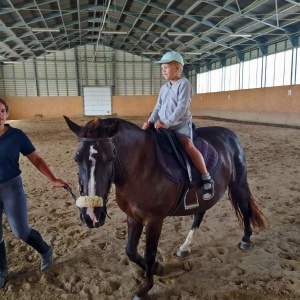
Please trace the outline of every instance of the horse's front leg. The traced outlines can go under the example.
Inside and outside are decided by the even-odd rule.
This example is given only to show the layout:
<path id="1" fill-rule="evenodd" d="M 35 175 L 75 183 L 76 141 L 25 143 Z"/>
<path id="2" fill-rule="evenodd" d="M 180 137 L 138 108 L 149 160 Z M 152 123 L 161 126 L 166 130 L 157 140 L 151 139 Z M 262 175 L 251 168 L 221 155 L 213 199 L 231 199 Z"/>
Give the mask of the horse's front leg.
<path id="1" fill-rule="evenodd" d="M 128 232 L 128 239 L 126 249 L 126 253 L 128 257 L 131 261 L 135 263 L 139 266 L 144 270 L 146 270 L 146 264 L 144 258 L 137 252 L 137 248 L 142 232 L 143 228 L 143 224 L 128 216 L 127 218 Z"/>
<path id="2" fill-rule="evenodd" d="M 162 228 L 163 218 L 156 218 L 154 219 L 148 220 L 145 226 L 146 232 L 146 241 L 145 256 L 146 270 L 144 283 L 142 285 L 136 292 L 135 300 L 140 299 L 145 299 L 148 295 L 149 290 L 153 287 L 153 275 L 157 273 L 163 274 L 163 269 L 162 265 L 157 262 L 155 262 L 156 258 L 158 244 Z"/>

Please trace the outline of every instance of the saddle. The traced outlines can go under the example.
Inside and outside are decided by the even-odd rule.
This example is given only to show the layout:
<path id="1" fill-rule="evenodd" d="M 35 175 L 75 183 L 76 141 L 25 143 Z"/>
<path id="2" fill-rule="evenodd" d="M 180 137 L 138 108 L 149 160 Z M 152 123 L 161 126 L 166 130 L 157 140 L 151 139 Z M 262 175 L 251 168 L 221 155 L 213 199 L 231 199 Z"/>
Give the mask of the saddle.
<path id="1" fill-rule="evenodd" d="M 185 152 L 175 133 L 171 130 L 161 128 L 156 130 L 152 127 L 148 129 L 156 136 L 156 144 L 155 148 L 157 161 L 160 167 L 169 179 L 177 183 L 189 182 L 193 186 L 195 182 L 201 182 L 201 175 L 194 165 L 189 157 Z M 205 140 L 198 136 L 194 126 L 193 127 L 193 142 L 195 146 L 201 153 L 204 159 L 208 172 L 212 173 L 218 162 L 219 157 L 217 151 Z"/>
<path id="2" fill-rule="evenodd" d="M 172 211 L 175 211 L 182 201 L 183 202 L 185 209 L 191 209 L 199 206 L 197 192 L 202 186 L 201 174 L 196 168 L 189 157 L 185 152 L 175 133 L 171 130 L 165 129 L 156 129 L 151 125 L 148 130 L 155 136 L 156 145 L 155 146 L 156 159 L 158 164 L 161 169 L 169 179 L 181 185 L 181 192 Z M 218 164 L 219 156 L 216 150 L 208 142 L 197 135 L 197 131 L 193 123 L 193 142 L 195 146 L 201 153 L 204 159 L 208 172 L 213 173 Z M 186 202 L 186 198 L 193 198 L 188 205 Z M 192 191 L 192 196 L 188 194 Z"/>

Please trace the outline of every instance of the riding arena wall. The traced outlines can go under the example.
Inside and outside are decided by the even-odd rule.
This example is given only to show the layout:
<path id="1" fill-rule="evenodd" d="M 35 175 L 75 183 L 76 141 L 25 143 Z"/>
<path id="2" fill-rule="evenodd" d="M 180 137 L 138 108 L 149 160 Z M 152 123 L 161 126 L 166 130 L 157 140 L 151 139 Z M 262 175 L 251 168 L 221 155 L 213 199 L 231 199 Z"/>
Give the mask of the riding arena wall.
<path id="1" fill-rule="evenodd" d="M 300 85 L 286 86 L 221 92 L 198 94 L 193 95 L 191 107 L 192 112 L 195 117 L 204 117 L 253 122 L 275 124 L 293 126 L 300 126 Z M 62 117 L 62 115 L 73 116 L 80 116 L 84 115 L 83 102 L 82 96 L 38 97 L 6 97 L 2 98 L 7 101 L 10 107 L 10 114 L 9 119 L 14 120 L 25 119 L 37 117 L 42 118 L 53 118 Z M 120 117 L 131 116 L 149 116 L 156 102 L 157 95 L 125 96 L 117 95 L 112 97 L 112 115 Z"/>

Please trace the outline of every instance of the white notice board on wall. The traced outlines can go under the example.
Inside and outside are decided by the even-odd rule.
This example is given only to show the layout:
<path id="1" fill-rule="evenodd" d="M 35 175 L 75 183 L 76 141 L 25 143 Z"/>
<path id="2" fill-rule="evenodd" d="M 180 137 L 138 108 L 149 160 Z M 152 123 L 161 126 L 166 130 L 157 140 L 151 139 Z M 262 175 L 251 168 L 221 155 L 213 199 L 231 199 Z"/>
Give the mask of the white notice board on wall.
<path id="1" fill-rule="evenodd" d="M 111 87 L 91 87 L 85 86 L 87 87 L 83 87 L 84 113 L 87 116 L 110 115 L 112 114 L 111 109 L 112 111 L 111 96 Z"/>

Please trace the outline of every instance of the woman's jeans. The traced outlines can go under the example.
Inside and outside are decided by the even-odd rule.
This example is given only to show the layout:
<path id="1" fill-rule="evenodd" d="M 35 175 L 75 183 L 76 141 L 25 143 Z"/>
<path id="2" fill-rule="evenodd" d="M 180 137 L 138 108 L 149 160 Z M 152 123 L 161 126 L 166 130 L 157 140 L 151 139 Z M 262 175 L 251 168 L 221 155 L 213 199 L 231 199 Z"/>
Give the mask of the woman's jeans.
<path id="1" fill-rule="evenodd" d="M 21 240 L 26 241 L 31 231 L 31 229 L 28 224 L 26 196 L 23 187 L 22 180 L 20 176 L 0 184 L 0 243 L 3 239 L 3 227 L 2 222 L 3 210 L 5 213 L 11 229 L 14 235 Z"/>

